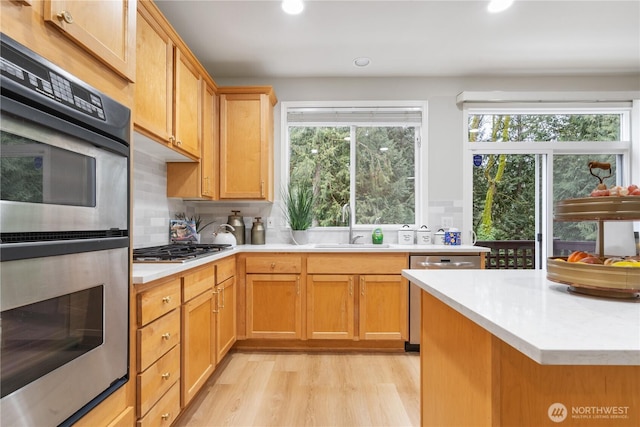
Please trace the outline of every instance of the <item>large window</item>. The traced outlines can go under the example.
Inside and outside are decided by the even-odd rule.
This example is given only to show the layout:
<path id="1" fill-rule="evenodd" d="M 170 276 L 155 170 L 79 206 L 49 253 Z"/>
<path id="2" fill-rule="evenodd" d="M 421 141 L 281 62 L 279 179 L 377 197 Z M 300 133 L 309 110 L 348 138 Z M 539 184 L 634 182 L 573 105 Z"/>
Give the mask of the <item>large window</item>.
<path id="1" fill-rule="evenodd" d="M 426 188 L 426 182 L 417 182 L 420 162 L 424 105 L 416 103 L 386 106 L 372 105 L 329 106 L 321 104 L 310 106 L 285 105 L 283 110 L 286 118 L 289 182 L 311 186 L 315 195 L 314 226 L 319 227 L 344 226 L 343 206 L 348 205 L 352 213 L 353 225 L 387 224 L 416 224 L 420 214 L 419 200 L 420 188 Z"/>
<path id="2" fill-rule="evenodd" d="M 572 198 L 587 197 L 600 181 L 591 172 L 602 177 L 607 187 L 630 184 L 631 122 L 632 106 L 631 102 L 614 105 L 590 104 L 566 104 L 560 107 L 552 103 L 532 106 L 508 105 L 465 106 L 467 157 L 466 175 L 472 182 L 470 195 L 466 196 L 472 206 L 470 228 L 478 235 L 478 240 L 496 248 L 525 248 L 529 242 L 535 254 L 525 263 L 503 266 L 507 268 L 524 268 L 543 267 L 545 256 L 562 255 L 574 249 L 595 249 L 597 222 L 565 222 L 553 221 L 553 207 L 556 201 Z M 590 161 L 605 162 L 611 164 L 611 172 L 595 169 L 590 172 L 588 165 Z"/>

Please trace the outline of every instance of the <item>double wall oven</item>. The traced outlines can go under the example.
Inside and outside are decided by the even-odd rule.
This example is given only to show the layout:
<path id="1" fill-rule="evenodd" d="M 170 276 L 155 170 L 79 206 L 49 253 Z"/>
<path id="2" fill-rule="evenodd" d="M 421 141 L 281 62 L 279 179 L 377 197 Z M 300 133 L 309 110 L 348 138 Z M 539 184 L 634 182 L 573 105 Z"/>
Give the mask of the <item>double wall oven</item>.
<path id="1" fill-rule="evenodd" d="M 0 305 L 1 425 L 28 426 L 70 425 L 128 381 L 129 284 L 129 174 L 130 110 L 2 34 L 1 38 L 0 195 Z"/>

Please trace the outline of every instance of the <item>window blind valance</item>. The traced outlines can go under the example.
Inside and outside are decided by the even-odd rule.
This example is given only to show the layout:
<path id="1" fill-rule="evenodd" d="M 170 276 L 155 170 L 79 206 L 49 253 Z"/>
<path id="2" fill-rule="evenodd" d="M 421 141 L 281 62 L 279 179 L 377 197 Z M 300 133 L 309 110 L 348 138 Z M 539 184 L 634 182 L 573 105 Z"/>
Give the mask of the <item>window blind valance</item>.
<path id="1" fill-rule="evenodd" d="M 418 107 L 378 107 L 374 108 L 360 107 L 340 107 L 334 108 L 326 107 L 314 107 L 312 108 L 291 108 L 287 110 L 287 120 L 290 125 L 320 123 L 343 123 L 347 124 L 368 123 L 387 123 L 410 124 L 418 125 L 422 123 L 422 109 Z"/>

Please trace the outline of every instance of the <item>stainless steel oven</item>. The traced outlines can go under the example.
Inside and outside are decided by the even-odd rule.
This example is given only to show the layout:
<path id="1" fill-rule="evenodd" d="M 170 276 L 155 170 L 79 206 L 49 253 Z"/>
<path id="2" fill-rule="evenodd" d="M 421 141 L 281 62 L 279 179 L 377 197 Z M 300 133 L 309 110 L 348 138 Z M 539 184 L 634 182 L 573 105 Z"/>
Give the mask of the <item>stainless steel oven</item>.
<path id="1" fill-rule="evenodd" d="M 0 406 L 2 425 L 48 426 L 70 425 L 128 381 L 129 309 L 129 170 L 130 110 L 2 34 L 0 54 L 1 87 L 0 118 Z"/>

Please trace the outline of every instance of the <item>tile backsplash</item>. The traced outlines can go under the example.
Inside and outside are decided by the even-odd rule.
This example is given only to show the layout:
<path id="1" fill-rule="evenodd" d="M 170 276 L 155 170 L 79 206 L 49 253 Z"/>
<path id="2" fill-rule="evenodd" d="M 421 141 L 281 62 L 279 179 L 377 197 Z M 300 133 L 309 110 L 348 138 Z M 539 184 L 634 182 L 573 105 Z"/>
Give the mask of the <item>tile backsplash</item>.
<path id="1" fill-rule="evenodd" d="M 227 222 L 227 217 L 235 210 L 239 210 L 245 221 L 245 243 L 250 244 L 250 232 L 254 218 L 260 215 L 266 223 L 266 243 L 291 243 L 289 229 L 285 226 L 279 202 L 270 203 L 264 202 L 229 202 L 225 201 L 209 202 L 185 201 L 179 199 L 166 197 L 166 188 L 167 178 L 165 161 L 158 159 L 140 151 L 134 150 L 133 201 L 133 217 L 132 246 L 136 248 L 167 244 L 169 240 L 169 220 L 175 217 L 176 213 L 183 212 L 190 216 L 195 214 L 200 216 L 203 224 L 214 221 L 214 223 L 203 230 L 201 238 L 202 243 L 211 243 L 218 226 Z M 453 227 L 462 228 L 462 201 L 429 201 L 428 226 L 433 232 L 442 227 L 443 219 L 450 220 Z M 314 243 L 343 242 L 348 240 L 347 227 L 333 227 L 329 229 L 310 229 L 309 240 Z M 385 229 L 384 243 L 397 243 L 397 230 Z M 371 231 L 356 227 L 353 235 L 363 235 L 363 242 L 371 242 Z M 271 218 L 271 226 L 267 226 L 267 218 Z"/>
<path id="2" fill-rule="evenodd" d="M 157 159 L 139 151 L 134 150 L 133 189 L 133 217 L 132 246 L 135 248 L 166 244 L 169 240 L 169 219 L 173 217 L 176 212 L 186 212 L 186 204 L 180 199 L 171 199 L 166 197 L 166 186 L 167 178 L 165 161 Z"/>

